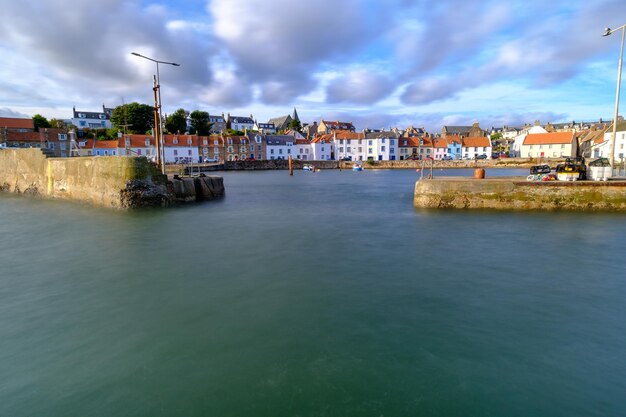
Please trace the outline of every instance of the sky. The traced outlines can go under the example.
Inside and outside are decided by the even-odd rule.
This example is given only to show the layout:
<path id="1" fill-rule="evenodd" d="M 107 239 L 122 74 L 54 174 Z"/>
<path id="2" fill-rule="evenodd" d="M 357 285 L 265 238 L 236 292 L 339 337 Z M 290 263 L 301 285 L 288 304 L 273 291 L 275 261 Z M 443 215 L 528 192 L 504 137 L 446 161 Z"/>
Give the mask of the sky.
<path id="1" fill-rule="evenodd" d="M 88 112 L 135 101 L 151 104 L 154 63 L 132 55 L 132 51 L 160 60 L 180 63 L 180 67 L 159 65 L 164 113 L 181 108 L 242 116 L 253 115 L 260 123 L 292 112 L 295 106 L 303 122 L 330 120 L 352 121 L 358 129 L 421 126 L 436 132 L 444 125 L 518 126 L 538 120 L 544 123 L 613 118 L 621 33 L 603 37 L 604 28 L 626 24 L 626 0 L 526 0 L 518 1 L 494 0 L 165 0 L 98 0 L 84 1 L 52 0 L 0 0 L 0 117 L 29 117 L 38 113 L 50 118 L 72 118 L 72 107 Z"/>

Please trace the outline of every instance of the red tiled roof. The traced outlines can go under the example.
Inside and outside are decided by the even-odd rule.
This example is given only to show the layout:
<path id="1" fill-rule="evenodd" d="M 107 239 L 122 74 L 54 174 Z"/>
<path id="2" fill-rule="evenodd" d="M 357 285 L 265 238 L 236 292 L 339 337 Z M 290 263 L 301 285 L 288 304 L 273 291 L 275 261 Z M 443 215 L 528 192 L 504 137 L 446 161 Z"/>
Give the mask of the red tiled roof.
<path id="1" fill-rule="evenodd" d="M 527 135 L 522 145 L 529 145 L 552 144 L 570 144 L 574 139 L 574 132 L 570 131 L 564 132 L 554 132 L 550 133 L 530 134 Z"/>
<path id="2" fill-rule="evenodd" d="M 489 138 L 487 137 L 466 137 L 462 139 L 462 143 L 463 147 L 492 147 L 491 142 Z"/>
<path id="3" fill-rule="evenodd" d="M 117 149 L 118 147 L 118 140 L 96 140 L 95 143 L 94 148 L 99 149 Z"/>
<path id="4" fill-rule="evenodd" d="M 340 130 L 342 131 L 335 131 L 336 139 L 340 140 L 343 139 L 364 139 L 365 135 L 362 133 L 353 132 L 344 130 Z"/>
<path id="5" fill-rule="evenodd" d="M 399 147 L 419 147 L 420 145 L 419 138 L 417 137 L 402 137 L 398 140 L 399 143 Z M 406 145 L 404 144 L 406 141 Z"/>
<path id="6" fill-rule="evenodd" d="M 445 138 L 435 138 L 433 141 L 435 149 L 436 148 L 442 148 L 447 149 L 448 144 Z"/>
<path id="7" fill-rule="evenodd" d="M 129 134 L 131 135 L 125 135 L 118 139 L 118 147 L 122 148 L 126 148 L 126 138 L 130 138 L 130 146 L 128 147 L 135 148 L 143 148 L 147 147 L 146 144 L 146 140 L 149 140 L 149 146 L 155 146 L 155 139 L 150 135 Z"/>
<path id="8" fill-rule="evenodd" d="M 325 143 L 328 143 L 332 141 L 333 139 L 333 134 L 326 134 L 318 136 L 311 140 L 311 143 L 320 143 L 323 141 L 325 141 Z"/>
<path id="9" fill-rule="evenodd" d="M 6 118 L 0 117 L 0 128 L 17 129 L 34 129 L 34 124 L 32 119 L 18 118 Z"/>
<path id="10" fill-rule="evenodd" d="M 42 138 L 39 132 L 20 132 L 8 131 L 6 135 L 6 140 L 10 142 L 16 142 L 20 141 L 29 142 L 41 142 Z"/>
<path id="11" fill-rule="evenodd" d="M 198 140 L 197 136 L 187 135 L 164 135 L 165 146 L 174 147 L 198 147 Z M 173 142 L 177 139 L 177 143 Z M 189 142 L 190 138 L 192 140 Z"/>

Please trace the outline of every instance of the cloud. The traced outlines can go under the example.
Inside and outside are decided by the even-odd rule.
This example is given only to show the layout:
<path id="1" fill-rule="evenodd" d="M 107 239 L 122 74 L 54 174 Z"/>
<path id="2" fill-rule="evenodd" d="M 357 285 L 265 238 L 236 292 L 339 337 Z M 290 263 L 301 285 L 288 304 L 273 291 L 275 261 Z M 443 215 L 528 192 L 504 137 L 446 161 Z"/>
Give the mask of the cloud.
<path id="1" fill-rule="evenodd" d="M 30 118 L 32 117 L 28 115 L 8 108 L 0 108 L 0 117 L 13 118 Z"/>
<path id="2" fill-rule="evenodd" d="M 339 2 L 332 0 L 316 0 L 304 2 L 295 2 L 291 0 L 276 0 L 269 2 L 262 0 L 213 0 L 208 6 L 214 20 L 215 34 L 223 43 L 245 81 L 261 85 L 261 100 L 273 103 L 287 100 L 277 97 L 278 88 L 285 88 L 285 94 L 292 99 L 313 90 L 316 84 L 313 74 L 325 63 L 337 64 L 352 58 L 356 51 L 367 46 L 370 41 L 378 35 L 376 27 L 368 24 L 376 5 L 367 0 L 346 0 Z"/>
<path id="3" fill-rule="evenodd" d="M 382 99 L 390 94 L 393 90 L 394 86 L 391 80 L 387 77 L 370 71 L 366 69 L 356 69 L 331 81 L 327 88 L 327 97 L 329 102 L 333 103 L 346 102 L 360 104 L 372 104 Z"/>

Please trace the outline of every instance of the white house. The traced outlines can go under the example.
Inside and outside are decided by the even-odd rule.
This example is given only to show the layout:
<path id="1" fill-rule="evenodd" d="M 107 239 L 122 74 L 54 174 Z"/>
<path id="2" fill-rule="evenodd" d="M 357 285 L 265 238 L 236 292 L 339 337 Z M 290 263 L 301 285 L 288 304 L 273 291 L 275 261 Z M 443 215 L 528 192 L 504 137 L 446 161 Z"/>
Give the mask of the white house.
<path id="1" fill-rule="evenodd" d="M 150 159 L 156 157 L 156 146 L 155 139 L 149 135 L 128 134 L 126 135 L 122 135 L 118 140 L 118 154 L 124 156 L 145 156 Z"/>
<path id="2" fill-rule="evenodd" d="M 294 160 L 296 158 L 295 153 L 295 140 L 293 136 L 283 135 L 265 135 L 266 153 L 266 158 L 270 160 L 281 159 L 288 159 L 290 154 Z"/>
<path id="3" fill-rule="evenodd" d="M 535 124 L 534 126 L 523 129 L 521 131 L 518 135 L 514 137 L 514 141 L 510 148 L 509 153 L 510 157 L 520 157 L 521 153 L 521 149 L 525 139 L 528 134 L 536 134 L 549 133 L 545 129 L 538 124 Z"/>
<path id="4" fill-rule="evenodd" d="M 226 120 L 226 126 L 231 129 L 241 131 L 250 130 L 254 129 L 255 122 L 253 116 L 248 117 L 242 116 L 232 116 L 228 112 Z"/>
<path id="5" fill-rule="evenodd" d="M 306 139 L 302 138 L 296 138 L 294 148 L 294 155 L 292 158 L 305 161 L 309 161 L 314 160 L 313 144 Z"/>
<path id="6" fill-rule="evenodd" d="M 353 132 L 345 130 L 335 131 L 331 134 L 334 141 L 336 153 L 336 159 L 340 160 L 347 159 L 354 161 L 365 160 L 367 159 L 367 149 L 365 135 L 362 133 Z"/>
<path id="7" fill-rule="evenodd" d="M 487 159 L 491 159 L 492 151 L 492 146 L 489 137 L 466 137 L 462 139 L 462 147 L 461 151 L 463 159 L 474 159 L 479 156 L 485 155 Z"/>
<path id="8" fill-rule="evenodd" d="M 614 155 L 614 159 L 618 161 L 623 161 L 626 154 L 626 121 L 618 121 L 617 125 Z M 613 124 L 606 131 L 602 142 L 592 146 L 592 157 L 602 157 L 609 158 L 610 146 L 610 141 L 613 136 Z"/>
<path id="9" fill-rule="evenodd" d="M 80 130 L 87 129 L 106 129 L 111 128 L 110 118 L 114 109 L 106 108 L 103 104 L 103 111 L 99 112 L 77 111 L 75 107 L 73 107 L 73 116 L 70 122 Z"/>
<path id="10" fill-rule="evenodd" d="M 576 156 L 577 150 L 577 141 L 575 136 L 575 132 L 571 131 L 561 132 L 543 133 L 535 134 L 529 133 L 526 137 L 521 147 L 521 151 L 520 156 L 524 158 L 552 158 L 571 157 Z"/>
<path id="11" fill-rule="evenodd" d="M 164 135 L 165 146 L 163 151 L 165 163 L 195 163 L 200 161 L 198 150 L 198 145 L 197 136 L 187 135 Z"/>
<path id="12" fill-rule="evenodd" d="M 381 160 L 395 160 L 399 159 L 398 136 L 397 132 L 381 130 L 377 132 L 370 131 L 365 133 L 366 146 L 367 150 L 366 159 Z"/>
<path id="13" fill-rule="evenodd" d="M 313 139 L 311 142 L 313 154 L 313 160 L 319 161 L 322 160 L 330 160 L 334 159 L 335 151 L 335 144 L 333 141 L 333 134 L 324 134 Z"/>

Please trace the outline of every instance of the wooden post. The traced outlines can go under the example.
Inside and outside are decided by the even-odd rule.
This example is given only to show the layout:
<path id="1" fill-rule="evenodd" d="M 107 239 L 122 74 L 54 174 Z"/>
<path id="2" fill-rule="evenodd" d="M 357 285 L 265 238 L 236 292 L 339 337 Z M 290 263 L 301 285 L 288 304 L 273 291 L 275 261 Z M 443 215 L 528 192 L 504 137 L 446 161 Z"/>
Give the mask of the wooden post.
<path id="1" fill-rule="evenodd" d="M 293 167 L 292 158 L 290 154 L 288 157 L 289 175 L 292 176 L 293 176 Z"/>

